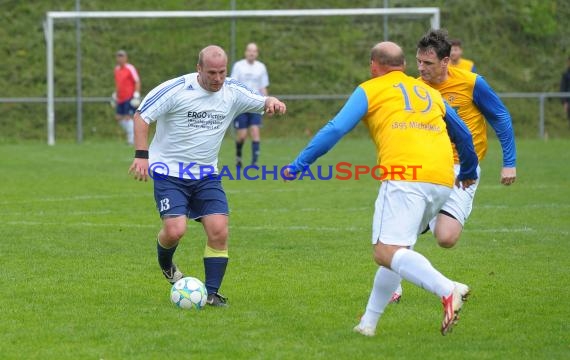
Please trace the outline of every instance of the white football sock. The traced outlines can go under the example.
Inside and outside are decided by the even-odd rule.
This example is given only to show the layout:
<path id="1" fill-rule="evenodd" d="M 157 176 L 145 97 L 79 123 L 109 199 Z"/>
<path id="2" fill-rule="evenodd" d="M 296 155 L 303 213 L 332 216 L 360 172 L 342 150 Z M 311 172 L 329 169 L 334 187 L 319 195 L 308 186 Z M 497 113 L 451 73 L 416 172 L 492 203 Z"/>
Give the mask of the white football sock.
<path id="1" fill-rule="evenodd" d="M 419 253 L 409 249 L 401 248 L 394 255 L 391 264 L 392 269 L 403 278 L 408 281 L 435 294 L 440 297 L 449 296 L 452 292 L 454 287 L 454 283 L 443 275 L 432 266 L 428 259 Z"/>
<path id="2" fill-rule="evenodd" d="M 398 286 L 394 292 L 395 293 L 399 295 L 402 295 L 403 291 L 401 284 L 400 282 L 398 285 Z"/>
<path id="3" fill-rule="evenodd" d="M 122 129 L 126 132 L 127 130 L 126 125 L 126 121 L 124 120 L 119 120 L 119 124 Z"/>
<path id="4" fill-rule="evenodd" d="M 437 217 L 438 217 L 437 215 L 429 221 L 429 228 L 432 234 L 435 234 L 435 230 L 437 223 Z"/>
<path id="5" fill-rule="evenodd" d="M 401 277 L 393 271 L 385 267 L 382 266 L 378 268 L 375 276 L 372 290 L 370 295 L 365 314 L 361 317 L 360 326 L 363 327 L 367 327 L 376 328 L 379 319 L 389 302 L 393 292 L 401 281 Z"/>
<path id="6" fill-rule="evenodd" d="M 134 140 L 134 123 L 132 119 L 128 119 L 126 120 L 122 120 L 121 122 L 124 129 L 126 133 L 127 141 L 129 144 L 133 144 Z"/>

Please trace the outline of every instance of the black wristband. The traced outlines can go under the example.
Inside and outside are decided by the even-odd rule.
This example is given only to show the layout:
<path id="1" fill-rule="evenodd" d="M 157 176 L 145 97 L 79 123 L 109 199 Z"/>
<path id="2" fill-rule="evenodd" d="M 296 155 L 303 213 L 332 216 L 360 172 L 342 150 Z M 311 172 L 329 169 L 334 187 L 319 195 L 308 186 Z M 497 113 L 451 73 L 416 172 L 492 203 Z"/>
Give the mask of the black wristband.
<path id="1" fill-rule="evenodd" d="M 148 159 L 149 157 L 149 151 L 147 150 L 135 150 L 135 158 Z"/>

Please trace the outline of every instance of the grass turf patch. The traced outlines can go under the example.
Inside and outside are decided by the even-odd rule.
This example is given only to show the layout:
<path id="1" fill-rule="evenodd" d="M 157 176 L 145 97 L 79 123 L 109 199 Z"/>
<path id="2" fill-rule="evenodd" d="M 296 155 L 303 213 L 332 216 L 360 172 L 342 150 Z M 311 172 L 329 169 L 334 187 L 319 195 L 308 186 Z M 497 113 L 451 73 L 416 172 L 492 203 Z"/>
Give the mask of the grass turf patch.
<path id="1" fill-rule="evenodd" d="M 500 147 L 492 141 L 488 157 L 482 164 L 483 172 L 473 211 L 458 246 L 450 251 L 438 248 L 430 236 L 421 236 L 416 248 L 447 276 L 469 284 L 474 291 L 454 332 L 445 338 L 438 333 L 442 310 L 438 298 L 405 282 L 403 302 L 389 307 L 381 320 L 376 338 L 363 338 L 351 330 L 364 310 L 375 271 L 369 244 L 373 206 L 379 185 L 372 177 L 343 181 L 224 181 L 230 205 L 230 264 L 221 292 L 229 297 L 230 308 L 189 312 L 177 309 L 169 302 L 169 288 L 156 263 L 154 239 L 161 225 L 153 201 L 151 183 L 136 183 L 126 175 L 133 149 L 113 143 L 59 144 L 54 147 L 31 143 L 1 146 L 0 251 L 0 275 L 2 319 L 0 323 L 0 358 L 109 359 L 214 356 L 239 359 L 346 358 L 377 356 L 385 358 L 564 358 L 568 351 L 568 281 L 570 194 L 567 177 L 569 155 L 565 141 L 518 140 L 518 180 L 511 188 L 499 185 Z M 202 254 L 206 239 L 199 224 L 192 222 L 174 258 L 184 273 L 203 279 Z M 368 139 L 348 138 L 319 161 L 322 166 L 347 161 L 356 164 L 374 165 L 374 147 Z M 304 147 L 306 140 L 271 139 L 262 141 L 262 165 L 285 165 Z M 220 157 L 222 165 L 233 166 L 233 144 L 227 138 Z"/>

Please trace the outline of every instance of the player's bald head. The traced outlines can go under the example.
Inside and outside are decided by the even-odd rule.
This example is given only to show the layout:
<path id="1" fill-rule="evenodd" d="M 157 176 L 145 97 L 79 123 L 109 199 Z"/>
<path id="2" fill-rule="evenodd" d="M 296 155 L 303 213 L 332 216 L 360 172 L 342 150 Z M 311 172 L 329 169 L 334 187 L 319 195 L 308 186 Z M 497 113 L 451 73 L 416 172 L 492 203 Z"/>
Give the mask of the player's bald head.
<path id="1" fill-rule="evenodd" d="M 227 69 L 227 56 L 225 52 L 221 47 L 214 45 L 210 45 L 200 51 L 198 62 L 196 69 L 198 73 L 198 82 L 206 91 L 216 92 L 220 90 L 225 82 Z"/>
<path id="2" fill-rule="evenodd" d="M 259 53 L 258 50 L 257 44 L 252 42 L 247 44 L 244 55 L 246 59 L 249 63 L 253 63 L 257 58 Z"/>
<path id="3" fill-rule="evenodd" d="M 203 66 L 207 63 L 219 64 L 223 63 L 227 64 L 227 55 L 224 50 L 220 47 L 216 45 L 210 45 L 201 50 L 199 54 L 198 63 L 199 66 Z"/>
<path id="4" fill-rule="evenodd" d="M 405 57 L 402 48 L 395 43 L 391 42 L 380 42 L 373 47 L 371 51 L 371 61 L 375 62 L 381 66 L 396 67 L 405 67 Z"/>
<path id="5" fill-rule="evenodd" d="M 257 44 L 253 42 L 249 43 L 248 43 L 246 47 L 246 51 L 248 50 L 253 51 L 257 51 L 258 49 Z"/>

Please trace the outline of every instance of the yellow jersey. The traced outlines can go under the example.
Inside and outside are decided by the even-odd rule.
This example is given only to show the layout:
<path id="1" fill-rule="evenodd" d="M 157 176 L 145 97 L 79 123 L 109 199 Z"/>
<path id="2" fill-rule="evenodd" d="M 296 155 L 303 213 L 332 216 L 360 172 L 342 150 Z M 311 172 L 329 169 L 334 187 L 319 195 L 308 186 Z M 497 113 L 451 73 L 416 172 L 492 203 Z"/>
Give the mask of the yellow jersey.
<path id="1" fill-rule="evenodd" d="M 456 64 L 451 63 L 451 61 L 449 62 L 449 66 L 452 67 L 472 72 L 476 72 L 476 70 L 474 62 L 470 60 L 464 58 L 460 58 L 459 62 Z"/>
<path id="2" fill-rule="evenodd" d="M 448 66 L 448 77 L 443 83 L 437 84 L 429 84 L 430 86 L 439 91 L 444 99 L 456 110 L 458 114 L 465 123 L 472 134 L 473 142 L 479 161 L 485 157 L 488 145 L 486 121 L 484 116 L 478 107 L 474 104 L 474 91 L 476 80 L 478 75 L 469 71 L 462 70 Z M 454 162 L 459 164 L 459 158 L 454 146 Z"/>
<path id="3" fill-rule="evenodd" d="M 342 108 L 315 136 L 287 168 L 293 176 L 299 173 L 312 177 L 309 166 L 326 153 L 346 134 L 356 127 L 360 122 L 364 122 L 376 147 L 378 165 L 374 167 L 382 173 L 378 180 L 410 181 L 432 183 L 450 187 L 454 184 L 452 141 L 456 144 L 461 156 L 461 167 L 458 180 L 476 179 L 478 162 L 469 130 L 450 105 L 444 102 L 440 93 L 422 82 L 406 75 L 401 71 L 393 71 L 362 83 L 356 88 Z"/>
<path id="4" fill-rule="evenodd" d="M 364 90 L 368 104 L 368 111 L 362 119 L 368 128 L 371 137 L 376 146 L 378 164 L 388 170 L 400 167 L 406 167 L 405 181 L 417 181 L 452 186 L 454 182 L 452 152 L 451 144 L 443 118 L 446 112 L 444 103 L 440 94 L 425 84 L 399 71 L 393 71 L 387 74 L 362 83 L 359 87 Z M 416 170 L 411 166 L 422 166 Z"/>

